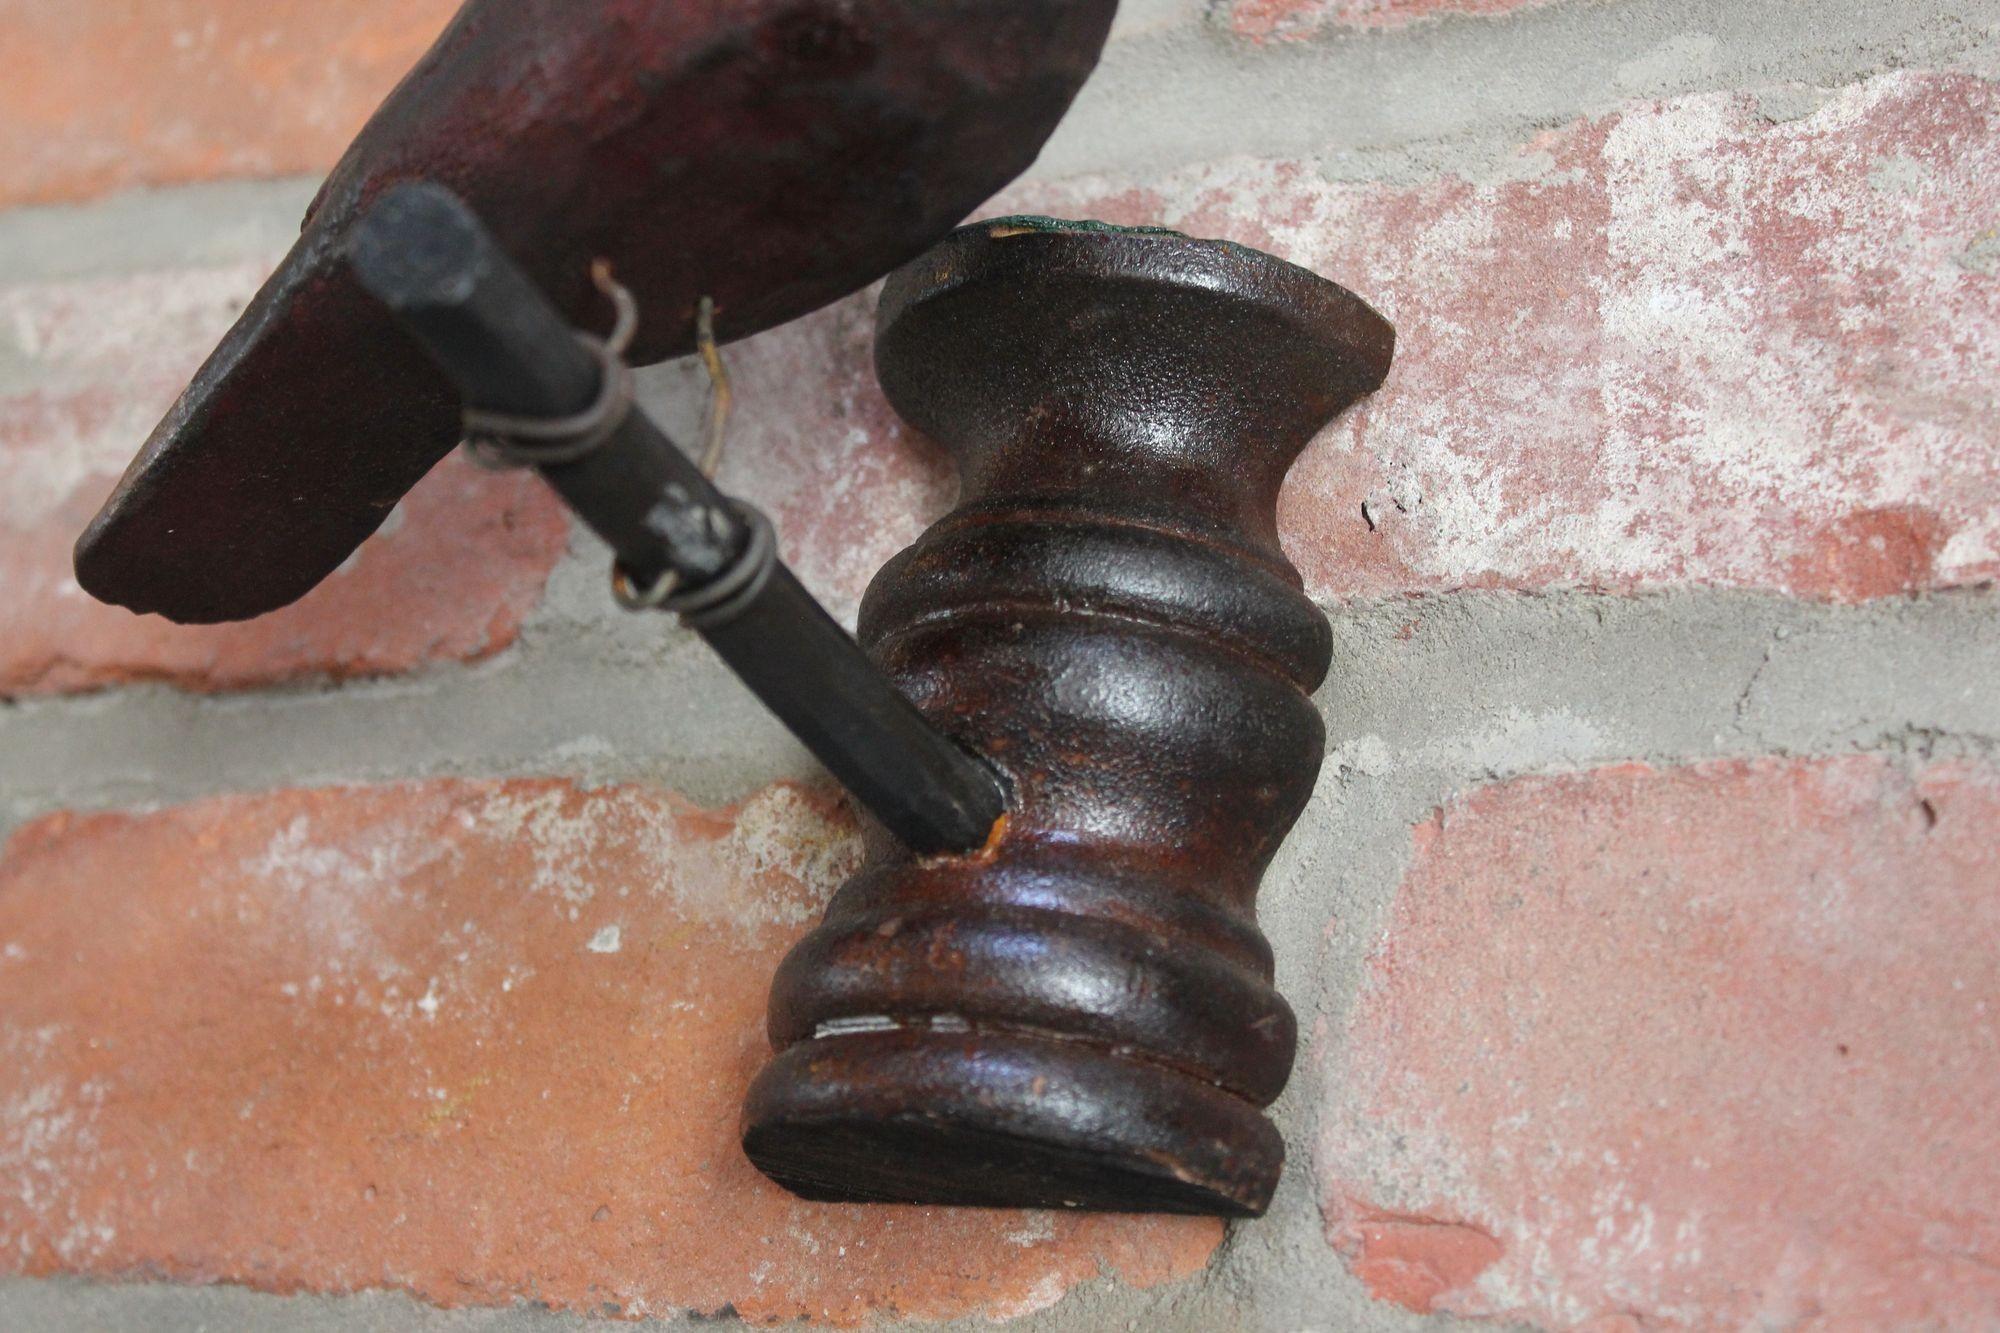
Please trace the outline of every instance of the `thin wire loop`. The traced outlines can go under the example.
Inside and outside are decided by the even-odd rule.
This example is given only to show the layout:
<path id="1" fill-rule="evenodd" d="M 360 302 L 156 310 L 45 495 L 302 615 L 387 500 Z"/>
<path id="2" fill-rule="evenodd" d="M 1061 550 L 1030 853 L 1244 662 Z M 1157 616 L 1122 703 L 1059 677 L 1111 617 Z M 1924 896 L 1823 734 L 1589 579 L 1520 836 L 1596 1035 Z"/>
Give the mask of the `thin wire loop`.
<path id="1" fill-rule="evenodd" d="M 577 462 L 605 444 L 626 422 L 635 404 L 635 379 L 625 356 L 637 332 L 640 314 L 633 294 L 615 280 L 610 264 L 601 258 L 592 265 L 592 282 L 614 305 L 614 326 L 607 338 L 579 332 L 575 335 L 602 367 L 598 397 L 584 412 L 557 418 L 521 416 L 468 407 L 463 412 L 465 452 L 480 466 L 494 471 Z M 640 589 L 614 559 L 612 571 L 613 596 L 626 610 L 662 610 L 711 622 L 727 618 L 761 590 L 775 562 L 776 539 L 767 518 L 748 506 L 734 505 L 750 529 L 750 544 L 729 572 L 684 595 L 678 571 L 667 571 L 650 586 Z M 715 302 L 704 295 L 697 307 L 697 346 L 711 385 L 699 469 L 712 480 L 722 463 L 734 400 L 733 386 L 714 334 Z"/>
<path id="2" fill-rule="evenodd" d="M 620 606 L 629 611 L 660 611 L 679 615 L 691 625 L 705 628 L 729 621 L 761 593 L 777 563 L 776 533 L 768 517 L 754 507 L 733 500 L 730 505 L 749 530 L 749 540 L 741 556 L 722 574 L 696 588 L 683 592 L 677 591 L 679 580 L 675 572 L 666 573 L 649 588 L 637 588 L 621 565 L 614 559 L 612 574 L 613 593 Z"/>
<path id="3" fill-rule="evenodd" d="M 711 384 L 704 425 L 704 448 L 698 464 L 703 475 L 712 480 L 722 464 L 734 401 L 733 385 L 714 333 L 715 304 L 712 297 L 703 296 L 697 306 L 697 341 L 699 354 Z M 615 560 L 612 571 L 612 592 L 619 605 L 630 611 L 663 610 L 676 611 L 692 620 L 696 611 L 676 605 L 681 579 L 678 571 L 666 571 L 649 587 L 640 590 Z M 753 519 L 752 546 L 758 538 L 757 525 L 768 535 L 770 523 L 757 511 L 736 506 Z M 768 567 L 758 579 L 758 590 L 768 573 Z M 738 567 L 747 566 L 749 551 Z"/>
<path id="4" fill-rule="evenodd" d="M 520 416 L 467 407 L 463 414 L 466 453 L 480 466 L 495 471 L 572 463 L 597 450 L 624 424 L 635 402 L 635 381 L 625 358 L 639 326 L 636 298 L 613 278 L 609 264 L 601 259 L 592 266 L 592 281 L 615 307 L 614 329 L 606 339 L 579 332 L 575 337 L 601 365 L 600 386 L 596 400 L 581 413 L 559 418 Z"/>
<path id="5" fill-rule="evenodd" d="M 714 331 L 715 304 L 712 297 L 703 296 L 700 300 L 697 313 L 697 332 L 699 353 L 710 380 L 711 391 L 705 422 L 705 442 L 700 464 L 703 474 L 712 480 L 718 471 L 724 455 L 728 425 L 733 410 L 734 396 L 731 378 L 719 351 Z"/>

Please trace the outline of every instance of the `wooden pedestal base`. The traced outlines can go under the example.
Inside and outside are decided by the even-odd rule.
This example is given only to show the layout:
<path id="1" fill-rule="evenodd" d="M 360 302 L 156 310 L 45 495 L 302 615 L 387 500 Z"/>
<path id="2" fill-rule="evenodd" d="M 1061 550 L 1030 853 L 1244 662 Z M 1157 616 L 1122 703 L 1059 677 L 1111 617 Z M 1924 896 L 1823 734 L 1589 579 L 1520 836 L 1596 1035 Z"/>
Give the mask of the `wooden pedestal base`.
<path id="1" fill-rule="evenodd" d="M 922 860 L 884 839 L 777 975 L 768 1021 L 777 1056 L 754 1084 L 744 1116 L 745 1151 L 767 1174 L 806 1197 L 1253 1215 L 1266 1208 L 1283 1162 L 1282 1141 L 1262 1113 L 1288 1080 L 1297 1036 L 1253 912 L 1260 876 L 1311 794 L 1324 747 L 1312 694 L 1329 669 L 1331 633 L 1277 544 L 1275 501 L 1285 473 L 1310 438 L 1387 374 L 1394 333 L 1361 299 L 1301 269 L 1232 244 L 1036 218 L 971 226 L 890 279 L 881 308 L 877 369 L 898 412 L 954 454 L 965 480 L 962 504 L 882 572 L 863 605 L 861 641 L 929 717 L 1006 776 L 1013 814 L 982 854 Z"/>

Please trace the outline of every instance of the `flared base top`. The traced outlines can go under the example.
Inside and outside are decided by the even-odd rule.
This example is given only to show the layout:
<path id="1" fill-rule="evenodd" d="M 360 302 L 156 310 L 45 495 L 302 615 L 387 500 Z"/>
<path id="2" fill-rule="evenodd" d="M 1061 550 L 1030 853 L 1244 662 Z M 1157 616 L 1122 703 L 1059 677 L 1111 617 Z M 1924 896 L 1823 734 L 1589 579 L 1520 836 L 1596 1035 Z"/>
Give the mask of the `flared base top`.
<path id="1" fill-rule="evenodd" d="M 1221 467 L 1261 455 L 1282 473 L 1303 446 L 1342 410 L 1381 384 L 1394 356 L 1394 328 L 1360 297 L 1304 268 L 1232 242 L 1196 239 L 1169 231 L 1037 218 L 1010 218 L 970 225 L 889 278 L 878 316 L 877 371 L 888 397 L 903 418 L 968 462 L 1036 431 L 1186 452 Z"/>

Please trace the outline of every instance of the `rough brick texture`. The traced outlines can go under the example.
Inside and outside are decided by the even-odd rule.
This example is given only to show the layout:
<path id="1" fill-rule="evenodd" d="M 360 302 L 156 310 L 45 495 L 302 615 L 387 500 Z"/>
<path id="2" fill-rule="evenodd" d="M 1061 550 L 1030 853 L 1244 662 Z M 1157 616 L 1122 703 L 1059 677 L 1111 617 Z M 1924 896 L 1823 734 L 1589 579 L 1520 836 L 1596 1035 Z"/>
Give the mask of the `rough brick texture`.
<path id="1" fill-rule="evenodd" d="M 2000 955 L 2000 771 L 1954 762 L 1918 768 L 1862 759 L 1723 762 L 1669 772 L 1634 765 L 1489 787 L 1457 801 L 1416 831 L 1414 855 L 1347 1029 L 1320 1052 L 1327 1119 L 1318 1153 L 1331 1238 L 1378 1297 L 1412 1307 L 1528 1319 L 1551 1328 L 1983 1329 L 2000 1326 Z"/>
<path id="2" fill-rule="evenodd" d="M 1099 1271 L 1148 1285 L 1198 1270 L 1222 1234 L 1215 1221 L 808 1205 L 764 1181 L 740 1154 L 734 1134 L 742 1090 L 767 1054 L 762 1015 L 770 971 L 857 853 L 848 824 L 812 796 L 781 786 L 723 812 L 636 787 L 585 793 L 558 782 L 443 782 L 222 798 L 149 815 L 52 816 L 18 833 L 0 863 L 0 1194 L 0 1271 L 232 1281 L 280 1291 L 399 1287 L 444 1306 L 528 1301 L 631 1314 L 733 1308 L 751 1322 L 1013 1314 L 1047 1306 Z"/>
<path id="3" fill-rule="evenodd" d="M 1254 40 L 1302 40 L 1326 31 L 1345 28 L 1373 29 L 1402 27 L 1417 22 L 1453 15 L 1493 16 L 1556 2 L 1552 0 L 1235 0 L 1226 11 L 1232 32 Z"/>
<path id="4" fill-rule="evenodd" d="M 2000 456 L 1992 440 L 1992 384 L 2000 380 L 2000 279 L 1989 256 L 2000 178 L 1999 93 L 1975 79 L 1909 73 L 1844 92 L 1807 117 L 1772 125 L 1752 98 L 1720 95 L 1637 105 L 1525 145 L 1514 178 L 1480 184 L 1450 177 L 1415 186 L 1331 185 L 1304 164 L 1236 159 L 1141 182 L 1103 179 L 1019 189 L 1005 204 L 1171 225 L 1260 244 L 1349 282 L 1397 319 L 1402 357 L 1384 393 L 1323 438 L 1296 470 L 1283 507 L 1287 542 L 1315 594 L 1330 600 L 1478 586 L 1642 588 L 1701 582 L 1843 601 L 1989 581 L 2000 571 Z M 528 483 L 446 473 L 409 503 L 408 524 L 299 610 L 241 630 L 182 631 L 93 606 L 69 582 L 66 550 L 78 524 L 255 283 L 255 268 L 19 287 L 0 295 L 15 340 L 0 427 L 0 467 L 13 479 L 0 539 L 27 595 L 9 600 L 0 692 L 58 691 L 144 677 L 218 688 L 316 674 L 367 674 L 491 652 L 510 640 L 562 541 L 554 506 Z M 871 379 L 869 299 L 860 298 L 734 353 L 745 391 L 728 480 L 772 508 L 806 577 L 844 607 L 950 494 L 942 460 L 905 439 Z"/>
<path id="5" fill-rule="evenodd" d="M 99 604 L 81 593 L 70 570 L 71 546 L 121 469 L 256 288 L 267 264 L 26 283 L 0 289 L 0 570 L 8 593 L 0 601 L 0 696 L 81 690 L 152 678 L 203 690 L 239 687 L 302 677 L 387 674 L 433 661 L 479 659 L 510 644 L 565 546 L 567 526 L 558 506 L 531 477 L 490 477 L 453 458 L 411 494 L 378 536 L 313 595 L 279 614 L 236 627 L 180 627 Z"/>
<path id="6" fill-rule="evenodd" d="M 1990 258 L 2000 201 L 2000 87 L 1971 77 L 1892 75 L 1835 96 L 1806 118 L 1772 125 L 1749 96 L 1711 95 L 1646 104 L 1550 133 L 1522 148 L 1515 178 L 1481 185 L 1448 176 L 1413 188 L 1330 184 L 1305 163 L 1235 160 L 1137 184 L 1098 180 L 1041 196 L 1050 207 L 1228 237 L 1273 250 L 1356 288 L 1397 322 L 1400 360 L 1383 392 L 1327 435 L 1295 469 L 1282 512 L 1288 548 L 1317 593 L 1337 598 L 1479 586 L 1632 588 L 1691 583 L 1770 589 L 1838 602 L 1991 580 L 2000 573 L 2000 447 L 1993 424 L 2000 365 L 2000 276 Z"/>
<path id="7" fill-rule="evenodd" d="M 1396 320 L 1399 360 L 1383 390 L 1312 446 L 1290 479 L 1281 513 L 1287 547 L 1315 595 L 1332 600 L 1483 586 L 1628 590 L 1697 584 L 1765 589 L 1843 603 L 2000 577 L 2000 464 L 1991 387 L 2000 381 L 2000 276 L 1993 219 L 2000 215 L 2000 88 L 1976 78 L 1899 73 L 1829 97 L 1813 114 L 1773 124 L 1752 97 L 1723 94 L 1640 104 L 1524 143 L 1510 177 L 1480 185 L 1451 175 L 1416 186 L 1336 185 L 1305 163 L 1242 158 L 1139 180 L 1096 178 L 1018 188 L 997 205 L 1187 230 L 1263 246 L 1356 288 Z M 871 380 L 865 297 L 738 351 L 746 379 L 739 454 L 757 461 L 739 480 L 773 510 L 809 579 L 848 599 L 948 495 L 948 473 L 931 451 L 913 449 Z"/>
<path id="8" fill-rule="evenodd" d="M 116 187 L 325 170 L 458 7 L 458 0 L 130 0 L 119 3 L 48 3 L 44 0 L 0 0 L 0 66 L 9 72 L 0 90 L 0 205 L 77 200 Z"/>
<path id="9" fill-rule="evenodd" d="M 1481 185 L 1449 175 L 1415 187 L 1330 183 L 1308 163 L 1241 158 L 1141 180 L 1102 178 L 1017 188 L 999 206 L 1173 227 L 1265 247 L 1354 287 L 1396 320 L 1400 355 L 1386 388 L 1312 447 L 1291 476 L 1281 512 L 1287 548 L 1316 596 L 1333 600 L 1480 587 L 1636 590 L 1694 584 L 1767 590 L 1838 602 L 1990 582 L 2000 575 L 2000 459 L 1993 386 L 2000 381 L 2000 268 L 1993 259 L 2000 194 L 2000 87 L 1967 76 L 1889 75 L 1835 96 L 1806 117 L 1773 125 L 1750 96 L 1712 95 L 1645 104 L 1548 134 L 1523 147 L 1511 178 Z M 865 302 L 855 301 L 738 353 L 748 372 L 738 480 L 777 513 L 809 576 L 844 598 L 911 536 L 910 506 L 935 507 L 950 491 L 936 456 L 910 448 L 871 381 Z"/>
<path id="10" fill-rule="evenodd" d="M 955 490 L 954 472 L 940 450 L 904 428 L 876 382 L 873 361 L 876 293 L 871 291 L 726 352 L 738 404 L 720 484 L 764 506 L 777 525 L 784 552 L 813 590 L 850 616 L 862 593 L 888 559 L 907 546 L 950 506 Z M 690 380 L 690 396 L 699 396 L 700 388 Z"/>

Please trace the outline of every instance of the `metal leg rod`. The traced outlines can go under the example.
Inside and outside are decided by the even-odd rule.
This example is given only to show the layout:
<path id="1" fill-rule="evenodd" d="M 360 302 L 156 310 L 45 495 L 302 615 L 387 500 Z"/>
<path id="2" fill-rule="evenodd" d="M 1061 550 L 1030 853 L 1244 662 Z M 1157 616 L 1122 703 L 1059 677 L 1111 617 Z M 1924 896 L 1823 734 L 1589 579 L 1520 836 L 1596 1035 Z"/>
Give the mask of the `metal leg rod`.
<path id="1" fill-rule="evenodd" d="M 760 517 L 727 499 L 606 376 L 626 374 L 621 363 L 580 340 L 462 202 L 441 187 L 418 182 L 386 194 L 358 230 L 348 255 L 360 280 L 457 384 L 467 404 L 486 413 L 550 422 L 602 414 L 586 450 L 551 449 L 537 469 L 573 510 L 612 547 L 624 572 L 642 586 L 674 574 L 676 599 L 708 604 L 686 618 L 761 699 L 891 833 L 919 854 L 965 852 L 985 845 L 1007 802 L 996 773 L 929 723 L 771 553 Z"/>

